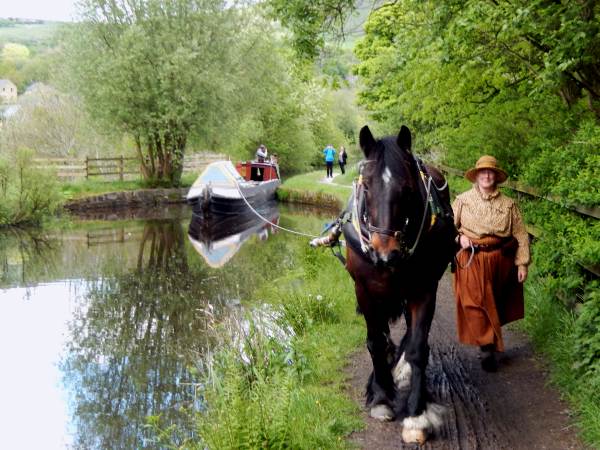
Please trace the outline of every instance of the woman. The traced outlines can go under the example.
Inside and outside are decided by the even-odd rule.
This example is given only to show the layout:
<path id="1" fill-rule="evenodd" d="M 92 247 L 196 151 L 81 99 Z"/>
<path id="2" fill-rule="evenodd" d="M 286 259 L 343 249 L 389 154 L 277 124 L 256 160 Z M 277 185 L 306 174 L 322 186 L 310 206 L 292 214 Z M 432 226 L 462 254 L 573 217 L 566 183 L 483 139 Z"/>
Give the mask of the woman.
<path id="1" fill-rule="evenodd" d="M 519 211 L 513 200 L 498 191 L 498 185 L 507 179 L 507 173 L 499 167 L 495 158 L 487 155 L 481 157 L 474 167 L 466 172 L 465 177 L 474 184 L 472 189 L 459 195 L 452 205 L 458 234 L 456 240 L 460 247 L 456 260 L 454 283 L 457 307 L 457 320 L 459 340 L 463 343 L 479 346 L 483 353 L 482 368 L 487 371 L 495 371 L 497 367 L 495 352 L 505 351 L 500 326 L 524 317 L 523 283 L 527 277 L 527 267 L 530 262 L 529 239 Z"/>
<path id="2" fill-rule="evenodd" d="M 334 148 L 331 144 L 328 144 L 323 150 L 323 154 L 325 158 L 327 175 L 326 174 L 327 178 L 333 178 L 333 164 L 336 152 Z"/>

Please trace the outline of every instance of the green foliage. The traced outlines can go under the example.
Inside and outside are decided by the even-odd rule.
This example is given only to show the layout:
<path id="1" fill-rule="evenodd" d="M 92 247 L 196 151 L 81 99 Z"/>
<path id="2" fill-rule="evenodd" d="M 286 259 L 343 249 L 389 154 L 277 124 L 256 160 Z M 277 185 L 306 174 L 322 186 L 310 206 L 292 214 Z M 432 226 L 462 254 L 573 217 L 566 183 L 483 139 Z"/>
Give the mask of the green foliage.
<path id="1" fill-rule="evenodd" d="M 596 121 L 588 120 L 581 123 L 579 128 L 569 141 L 557 151 L 555 147 L 544 145 L 541 152 L 527 168 L 524 174 L 524 180 L 540 189 L 543 194 L 553 195 L 561 199 L 567 206 L 577 205 L 597 206 L 600 202 L 600 187 L 596 181 L 600 179 L 600 130 Z"/>
<path id="2" fill-rule="evenodd" d="M 296 334 L 301 335 L 305 333 L 314 323 L 335 323 L 339 321 L 339 314 L 336 310 L 336 306 L 335 299 L 325 297 L 321 294 L 311 295 L 313 294 L 293 293 L 288 297 L 288 301 L 282 305 L 283 309 L 283 322 L 291 326 Z"/>
<path id="3" fill-rule="evenodd" d="M 315 58 L 325 43 L 325 38 L 336 34 L 341 30 L 347 17 L 354 9 L 354 0 L 319 0 L 315 1 L 295 0 L 268 0 L 266 3 L 273 17 L 277 19 L 292 32 L 292 46 L 301 57 L 311 59 Z"/>
<path id="4" fill-rule="evenodd" d="M 597 401 L 600 401 L 600 333 L 597 332 L 600 328 L 600 286 L 598 282 L 594 282 L 589 285 L 579 315 L 575 321 L 574 325 L 575 345 L 575 355 L 576 363 L 574 367 L 579 372 L 581 377 L 593 384 L 592 391 L 596 392 Z"/>
<path id="5" fill-rule="evenodd" d="M 66 94 L 49 85 L 42 83 L 38 83 L 19 96 L 17 102 L 19 109 L 8 119 L 4 121 L 0 135 L 0 144 L 3 152 L 10 153 L 21 147 L 32 148 L 38 157 L 81 157 L 88 155 L 96 157 L 100 154 L 126 154 L 125 143 L 116 138 L 107 130 L 99 130 L 95 127 L 80 100 L 71 94 Z"/>
<path id="6" fill-rule="evenodd" d="M 55 213 L 60 205 L 60 197 L 57 184 L 53 175 L 47 171 L 32 167 L 32 160 L 33 152 L 21 148 L 12 158 L 3 157 L 0 161 L 0 226 L 23 224 L 30 223 L 35 224 L 39 223 L 45 218 Z"/>
<path id="7" fill-rule="evenodd" d="M 588 281 L 582 265 L 595 266 L 600 260 L 600 221 L 590 218 L 586 218 L 543 200 L 520 202 L 526 221 L 541 231 L 541 236 L 533 243 L 533 263 L 527 285 L 525 326 L 539 350 L 547 354 L 553 365 L 552 377 L 568 396 L 577 414 L 576 420 L 581 424 L 584 437 L 594 446 L 600 445 L 600 425 L 597 414 L 598 395 L 600 384 L 600 368 L 597 363 L 600 344 L 598 337 L 598 320 L 600 316 L 597 281 Z"/>
<path id="8" fill-rule="evenodd" d="M 287 354 L 281 345 L 261 334 L 259 330 L 252 326 L 251 335 L 247 336 L 240 351 L 244 354 L 245 363 L 237 351 L 221 353 L 213 365 L 206 394 L 207 411 L 198 419 L 199 433 L 204 444 L 211 448 L 287 448 L 288 434 L 292 403 L 297 395 L 293 388 L 298 381 L 296 373 L 286 361 Z"/>
<path id="9" fill-rule="evenodd" d="M 5 78 L 11 80 L 17 87 L 19 94 L 22 94 L 29 86 L 35 82 L 44 82 L 50 79 L 53 66 L 57 62 L 56 52 L 45 48 L 41 48 L 37 51 L 33 51 L 29 46 L 13 42 L 8 42 L 2 46 L 2 40 L 3 31 L 0 27 L 0 45 L 2 48 L 0 55 L 0 78 Z"/>
<path id="10" fill-rule="evenodd" d="M 482 154 L 493 153 L 514 178 L 526 170 L 542 150 L 562 152 L 562 147 L 570 145 L 573 131 L 586 116 L 600 117 L 595 102 L 599 75 L 589 72 L 598 50 L 598 6 L 571 2 L 560 4 L 521 1 L 506 3 L 459 0 L 451 2 L 405 0 L 386 4 L 370 16 L 365 28 L 366 34 L 355 50 L 360 62 L 355 70 L 365 85 L 358 97 L 374 118 L 384 123 L 386 132 L 395 132 L 401 123 L 408 123 L 415 132 L 416 147 L 433 147 L 442 152 L 449 163 L 465 170 Z"/>

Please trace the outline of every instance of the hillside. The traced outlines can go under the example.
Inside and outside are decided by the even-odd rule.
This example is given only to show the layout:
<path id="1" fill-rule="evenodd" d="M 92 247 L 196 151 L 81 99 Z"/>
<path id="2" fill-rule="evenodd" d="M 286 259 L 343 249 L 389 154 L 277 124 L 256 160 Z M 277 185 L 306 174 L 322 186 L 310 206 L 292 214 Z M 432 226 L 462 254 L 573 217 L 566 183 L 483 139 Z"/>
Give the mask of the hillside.
<path id="1" fill-rule="evenodd" d="M 25 45 L 33 50 L 37 49 L 50 47 L 55 45 L 56 33 L 64 23 L 62 22 L 40 21 L 32 21 L 20 19 L 0 19 L 0 46 L 10 42 Z"/>

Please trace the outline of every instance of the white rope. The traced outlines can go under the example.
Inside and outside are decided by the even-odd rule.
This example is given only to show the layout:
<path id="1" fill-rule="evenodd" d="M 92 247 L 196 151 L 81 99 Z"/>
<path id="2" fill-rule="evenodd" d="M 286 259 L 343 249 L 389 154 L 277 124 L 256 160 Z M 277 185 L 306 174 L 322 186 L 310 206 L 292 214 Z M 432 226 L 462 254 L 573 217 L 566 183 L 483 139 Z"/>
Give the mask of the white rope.
<path id="1" fill-rule="evenodd" d="M 461 253 L 466 250 L 468 250 L 466 248 L 462 248 L 456 253 L 455 258 L 456 263 L 459 268 L 464 269 L 468 268 L 470 266 L 473 259 L 475 253 L 475 249 L 472 243 L 473 242 L 470 242 L 470 246 L 469 248 L 471 252 L 471 253 L 465 266 L 463 266 L 459 263 L 458 258 L 460 254 Z"/>
<path id="2" fill-rule="evenodd" d="M 236 179 L 236 187 L 241 197 L 244 201 L 250 210 L 258 217 L 265 222 L 274 227 L 283 231 L 284 231 L 301 236 L 312 238 L 318 238 L 322 236 L 308 234 L 289 229 L 278 225 L 270 221 L 264 217 L 257 211 L 252 206 L 245 197 L 240 188 L 239 184 Z"/>

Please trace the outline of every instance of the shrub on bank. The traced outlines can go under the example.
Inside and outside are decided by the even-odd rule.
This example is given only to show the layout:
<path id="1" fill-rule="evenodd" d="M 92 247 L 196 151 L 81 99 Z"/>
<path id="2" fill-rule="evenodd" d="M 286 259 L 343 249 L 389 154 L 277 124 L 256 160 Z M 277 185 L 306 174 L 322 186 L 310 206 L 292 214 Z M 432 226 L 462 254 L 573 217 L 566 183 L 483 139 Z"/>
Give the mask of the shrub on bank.
<path id="1" fill-rule="evenodd" d="M 13 157 L 0 157 L 0 226 L 39 223 L 45 218 L 55 213 L 60 206 L 61 200 L 55 176 L 48 171 L 36 168 L 32 165 L 33 152 L 23 149 L 16 152 Z"/>

